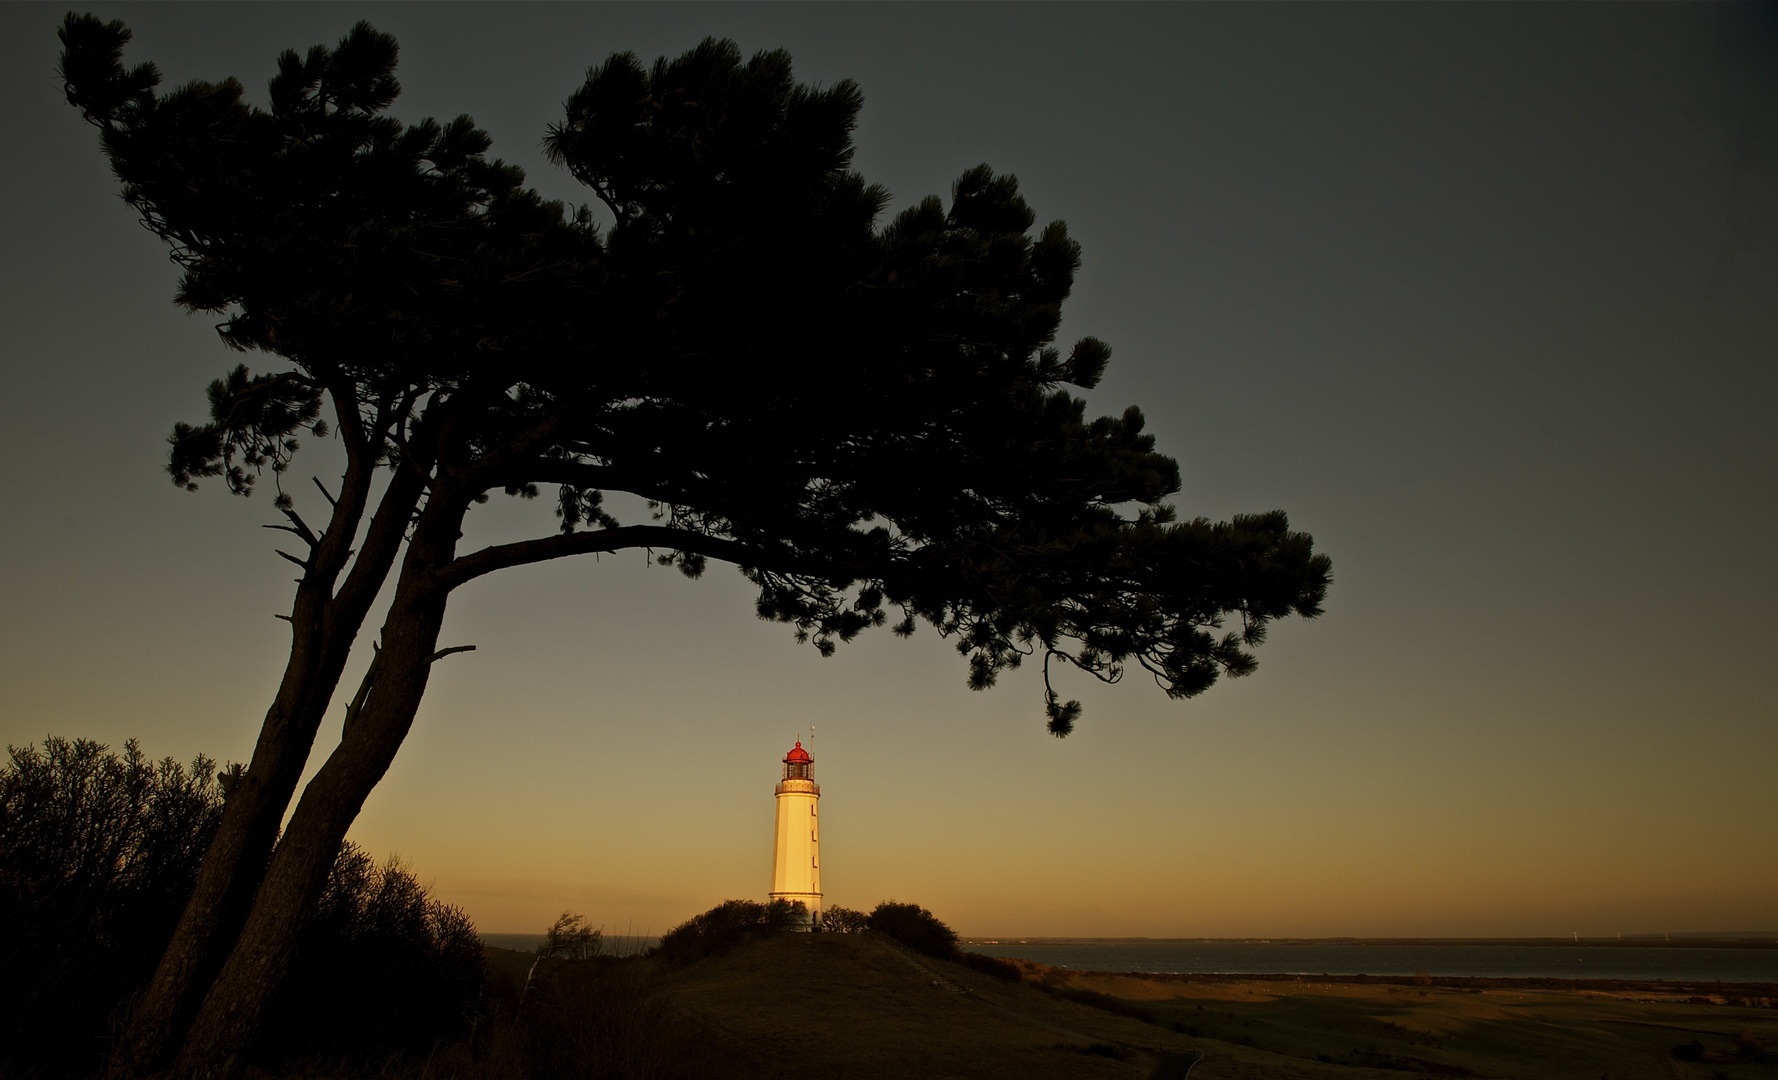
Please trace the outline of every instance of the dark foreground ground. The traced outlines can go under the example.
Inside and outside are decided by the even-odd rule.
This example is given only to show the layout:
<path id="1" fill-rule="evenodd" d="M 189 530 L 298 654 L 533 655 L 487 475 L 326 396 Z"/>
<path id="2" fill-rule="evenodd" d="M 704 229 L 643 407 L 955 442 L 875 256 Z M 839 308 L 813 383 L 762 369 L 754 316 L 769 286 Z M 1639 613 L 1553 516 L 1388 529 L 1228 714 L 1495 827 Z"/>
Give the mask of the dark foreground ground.
<path id="1" fill-rule="evenodd" d="M 1778 1077 L 1778 1023 L 1778 988 L 1566 983 L 1486 980 L 1300 980 L 1289 978 L 1138 976 L 1066 972 L 1027 963 L 1024 983 L 1012 984 L 943 961 L 910 957 L 874 935 L 782 935 L 763 939 L 656 978 L 668 1007 L 682 1018 L 685 1035 L 708 1044 L 706 1076 L 792 1075 L 808 1079 L 1180 1077 L 1190 1064 L 1192 1080 L 1450 1077 L 1750 1080 Z M 522 954 L 492 950 L 489 956 L 517 975 L 529 961 Z"/>

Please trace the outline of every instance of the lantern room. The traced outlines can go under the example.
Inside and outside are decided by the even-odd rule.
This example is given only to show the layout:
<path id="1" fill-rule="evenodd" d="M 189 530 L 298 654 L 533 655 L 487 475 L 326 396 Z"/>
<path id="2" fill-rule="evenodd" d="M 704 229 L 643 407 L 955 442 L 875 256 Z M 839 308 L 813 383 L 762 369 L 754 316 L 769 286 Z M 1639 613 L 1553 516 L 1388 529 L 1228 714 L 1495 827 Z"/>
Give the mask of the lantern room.
<path id="1" fill-rule="evenodd" d="M 793 748 L 783 760 L 784 767 L 783 780 L 812 780 L 812 756 L 801 747 L 799 739 Z"/>

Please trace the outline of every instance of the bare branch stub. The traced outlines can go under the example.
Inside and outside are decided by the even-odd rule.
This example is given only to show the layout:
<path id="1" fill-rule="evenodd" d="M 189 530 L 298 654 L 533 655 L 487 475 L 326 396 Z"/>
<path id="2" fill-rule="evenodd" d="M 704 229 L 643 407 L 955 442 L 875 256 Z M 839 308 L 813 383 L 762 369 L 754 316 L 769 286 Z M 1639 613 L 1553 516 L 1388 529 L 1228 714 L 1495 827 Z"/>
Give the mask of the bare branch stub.
<path id="1" fill-rule="evenodd" d="M 319 540 L 311 534 L 307 535 L 298 529 L 289 525 L 263 524 L 261 528 L 283 531 L 297 536 L 305 541 L 312 549 L 318 546 Z"/>
<path id="2" fill-rule="evenodd" d="M 371 690 L 380 660 L 380 646 L 373 642 L 373 657 L 361 679 L 360 687 L 347 707 L 342 727 L 342 733 L 351 729 L 356 721 Z"/>

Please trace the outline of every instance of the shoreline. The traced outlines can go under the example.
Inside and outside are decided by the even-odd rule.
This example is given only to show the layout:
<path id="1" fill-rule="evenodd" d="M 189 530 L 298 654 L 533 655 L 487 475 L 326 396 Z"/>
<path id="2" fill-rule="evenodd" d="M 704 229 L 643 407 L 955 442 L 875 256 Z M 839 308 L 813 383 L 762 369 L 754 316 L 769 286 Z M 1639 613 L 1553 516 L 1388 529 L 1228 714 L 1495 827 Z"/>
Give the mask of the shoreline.
<path id="1" fill-rule="evenodd" d="M 1657 1000 L 1728 999 L 1712 1001 L 1700 1000 L 1694 1003 L 1721 1004 L 1756 999 L 1759 1007 L 1778 1007 L 1778 982 L 1734 982 L 1707 980 L 1572 979 L 1556 977 L 1529 977 L 1275 973 L 1168 973 L 1089 971 L 1061 968 L 1071 977 L 1114 977 L 1149 981 L 1210 984 L 1250 982 L 1397 986 L 1462 990 L 1481 992 L 1487 990 L 1523 990 L 1556 992 L 1643 993 L 1665 995 Z"/>
<path id="2" fill-rule="evenodd" d="M 1367 938 L 1345 937 L 1316 938 L 1094 937 L 993 937 L 982 935 L 964 935 L 958 940 L 961 946 L 991 945 L 1002 948 L 1024 945 L 1048 946 L 1067 945 L 1135 946 L 1150 945 L 1272 945 L 1298 947 L 1519 947 L 1695 949 L 1778 949 L 1778 932 L 1758 936 L 1653 938 L 1641 936 L 1620 938 L 1558 937 L 1488 938 L 1427 937 L 1423 938 Z"/>

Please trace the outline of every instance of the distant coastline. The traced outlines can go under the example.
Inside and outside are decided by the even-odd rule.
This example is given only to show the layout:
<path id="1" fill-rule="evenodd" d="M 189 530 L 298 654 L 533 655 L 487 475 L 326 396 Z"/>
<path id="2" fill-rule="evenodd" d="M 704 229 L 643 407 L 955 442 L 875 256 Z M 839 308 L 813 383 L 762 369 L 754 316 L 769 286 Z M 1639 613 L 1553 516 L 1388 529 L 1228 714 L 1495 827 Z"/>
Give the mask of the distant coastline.
<path id="1" fill-rule="evenodd" d="M 1064 945 L 1112 946 L 1169 945 L 1204 945 L 1358 947 L 1536 947 L 1597 948 L 1602 947 L 1700 949 L 1778 949 L 1778 930 L 1762 931 L 1682 932 L 1601 937 L 1532 937 L 1510 938 L 1411 937 L 1385 938 L 1333 937 L 1315 938 L 1266 938 L 1027 936 L 962 935 L 959 939 L 963 946 Z M 494 947 L 530 951 L 545 939 L 542 933 L 482 933 L 482 942 Z M 644 935 L 612 935 L 606 939 L 611 951 L 621 954 L 645 950 L 658 939 Z"/>
<path id="2" fill-rule="evenodd" d="M 1778 930 L 1766 931 L 1693 932 L 1662 934 L 1642 934 L 1605 937 L 1507 937 L 1485 938 L 1438 937 L 1363 938 L 1351 937 L 1296 938 L 1114 937 L 962 936 L 961 944 L 1007 946 L 1028 944 L 1045 946 L 1068 945 L 1116 946 L 1121 945 L 1261 945 L 1335 947 L 1582 947 L 1671 948 L 1778 949 Z"/>

